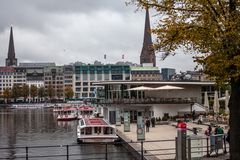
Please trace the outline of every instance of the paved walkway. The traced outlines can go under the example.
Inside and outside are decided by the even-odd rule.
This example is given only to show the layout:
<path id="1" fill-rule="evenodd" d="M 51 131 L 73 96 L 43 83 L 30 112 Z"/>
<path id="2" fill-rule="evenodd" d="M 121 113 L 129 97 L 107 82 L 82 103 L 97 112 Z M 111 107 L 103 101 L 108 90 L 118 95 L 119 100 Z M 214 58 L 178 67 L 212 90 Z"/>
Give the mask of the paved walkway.
<path id="1" fill-rule="evenodd" d="M 144 142 L 144 143 L 143 147 L 146 152 L 144 152 L 145 158 L 150 160 L 161 159 L 174 159 L 175 157 L 175 138 L 177 135 L 177 128 L 175 127 L 176 123 L 171 123 L 168 125 L 156 125 L 155 129 L 150 127 L 150 132 L 145 132 L 145 140 L 148 141 L 159 141 L 157 142 Z M 131 124 L 131 128 L 130 132 L 124 132 L 123 125 L 123 124 L 120 126 L 116 126 L 118 135 L 126 141 L 128 142 L 133 141 L 133 142 L 137 141 L 136 126 L 136 124 Z M 191 131 L 193 127 L 195 127 L 199 128 L 200 132 L 197 134 L 200 136 L 205 137 L 204 132 L 207 128 L 209 126 L 205 125 L 200 125 L 193 123 L 190 122 L 186 124 L 188 129 L 187 131 L 187 135 L 193 135 L 192 131 Z M 140 143 L 132 143 L 131 146 L 137 150 L 140 151 Z M 206 146 L 206 140 L 202 141 L 203 146 Z M 205 152 L 204 155 L 206 154 Z M 211 158 L 206 158 L 209 159 Z"/>

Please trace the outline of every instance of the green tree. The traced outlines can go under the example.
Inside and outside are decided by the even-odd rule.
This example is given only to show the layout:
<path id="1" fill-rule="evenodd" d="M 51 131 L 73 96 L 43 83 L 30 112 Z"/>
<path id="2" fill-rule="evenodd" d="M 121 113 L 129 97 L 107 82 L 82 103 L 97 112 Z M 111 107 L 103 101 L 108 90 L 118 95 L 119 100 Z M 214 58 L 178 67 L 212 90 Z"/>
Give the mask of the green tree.
<path id="1" fill-rule="evenodd" d="M 51 101 L 54 95 L 54 89 L 52 85 L 50 84 L 47 89 L 47 94 L 50 100 Z"/>
<path id="2" fill-rule="evenodd" d="M 65 98 L 67 98 L 68 99 L 73 97 L 74 93 L 72 87 L 68 86 L 65 88 Z"/>
<path id="3" fill-rule="evenodd" d="M 6 88 L 3 92 L 3 97 L 6 103 L 9 103 L 9 99 L 11 98 L 11 89 L 10 88 Z"/>
<path id="4" fill-rule="evenodd" d="M 43 97 L 45 97 L 45 91 L 44 87 L 40 87 L 38 90 L 38 98 L 39 96 L 42 100 Z"/>
<path id="5" fill-rule="evenodd" d="M 27 84 L 23 84 L 22 89 L 22 91 L 21 96 L 24 97 L 24 102 L 26 102 L 26 100 L 29 95 L 29 86 Z"/>
<path id="6" fill-rule="evenodd" d="M 21 96 L 21 88 L 18 86 L 20 85 L 14 84 L 12 88 L 12 90 L 11 95 L 14 100 L 15 103 L 17 101 L 15 100 Z"/>
<path id="7" fill-rule="evenodd" d="M 230 115 L 230 133 L 231 137 L 230 148 L 230 160 L 238 160 L 240 156 L 240 97 L 239 99 L 240 92 L 240 15 L 240 0 L 130 0 L 129 3 L 137 5 L 140 8 L 147 8 L 152 9 L 155 15 L 157 15 L 155 28 L 151 31 L 156 35 L 156 42 L 154 45 L 154 50 L 164 52 L 166 56 L 174 54 L 178 48 L 190 53 L 193 52 L 200 55 L 196 55 L 196 61 L 201 65 L 203 65 L 203 71 L 215 79 L 218 84 L 229 83 L 231 87 L 231 95 L 229 103 Z"/>
<path id="8" fill-rule="evenodd" d="M 33 102 L 36 96 L 37 96 L 37 92 L 38 90 L 36 85 L 31 85 L 30 88 L 30 94 L 33 99 Z"/>

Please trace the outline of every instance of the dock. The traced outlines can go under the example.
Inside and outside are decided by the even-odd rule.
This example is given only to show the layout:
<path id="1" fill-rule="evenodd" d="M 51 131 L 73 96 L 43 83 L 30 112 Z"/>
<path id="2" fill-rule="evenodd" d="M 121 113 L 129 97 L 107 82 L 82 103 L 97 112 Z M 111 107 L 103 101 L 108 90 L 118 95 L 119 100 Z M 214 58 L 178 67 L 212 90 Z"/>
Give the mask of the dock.
<path id="1" fill-rule="evenodd" d="M 177 136 L 177 132 L 176 123 L 174 122 L 167 125 L 157 125 L 153 128 L 154 127 L 150 127 L 150 131 L 149 132 L 145 132 L 145 140 L 143 141 L 144 159 L 149 160 L 171 159 L 175 159 L 176 151 L 175 146 L 176 144 L 175 139 Z M 141 155 L 141 145 L 140 141 L 137 140 L 137 134 L 136 132 L 137 128 L 136 124 L 132 123 L 131 122 L 130 132 L 124 132 L 123 124 L 120 126 L 116 126 L 118 136 L 126 142 L 140 142 L 138 143 L 129 143 L 130 146 L 137 152 Z M 205 134 L 204 133 L 208 126 L 206 125 L 201 125 L 193 123 L 187 123 L 187 135 L 193 135 L 193 131 L 192 133 L 193 128 L 198 128 L 198 136 L 203 136 L 201 137 L 206 138 Z M 203 139 L 203 146 L 205 146 L 207 142 Z M 206 157 L 206 153 L 202 153 L 204 157 Z M 224 152 L 220 151 L 220 155 Z"/>

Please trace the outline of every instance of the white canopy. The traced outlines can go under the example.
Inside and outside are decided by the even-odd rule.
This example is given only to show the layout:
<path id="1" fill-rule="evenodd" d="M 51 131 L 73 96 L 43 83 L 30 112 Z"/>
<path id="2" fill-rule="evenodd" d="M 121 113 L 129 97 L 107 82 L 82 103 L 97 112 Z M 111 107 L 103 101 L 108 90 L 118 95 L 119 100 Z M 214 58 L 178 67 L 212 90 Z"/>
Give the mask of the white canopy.
<path id="1" fill-rule="evenodd" d="M 192 110 L 194 110 L 199 113 L 199 112 L 204 113 L 206 112 L 204 108 L 202 107 L 200 107 L 202 106 L 196 103 L 195 102 L 192 106 L 192 109 L 189 107 L 187 106 L 188 107 L 184 107 L 178 110 L 178 112 L 189 112 L 190 114 L 191 110 Z"/>
<path id="2" fill-rule="evenodd" d="M 174 86 L 168 85 L 164 85 L 166 86 L 163 86 L 155 88 L 155 90 L 174 90 L 183 89 L 185 88 Z"/>
<path id="3" fill-rule="evenodd" d="M 215 91 L 214 96 L 214 100 L 213 109 L 214 113 L 219 113 L 219 108 L 220 106 L 218 97 L 218 93 L 219 92 Z"/>
<path id="4" fill-rule="evenodd" d="M 228 90 L 226 90 L 225 93 L 225 98 L 226 96 L 225 101 L 225 113 L 229 113 L 229 106 L 228 108 L 230 96 Z"/>
<path id="5" fill-rule="evenodd" d="M 128 89 L 126 90 L 133 91 L 139 91 L 150 90 L 154 90 L 154 88 L 143 86 L 138 86 L 140 87 L 136 87 Z"/>
<path id="6" fill-rule="evenodd" d="M 209 103 L 208 96 L 207 92 L 205 92 L 204 97 L 204 107 L 206 112 L 209 112 Z"/>

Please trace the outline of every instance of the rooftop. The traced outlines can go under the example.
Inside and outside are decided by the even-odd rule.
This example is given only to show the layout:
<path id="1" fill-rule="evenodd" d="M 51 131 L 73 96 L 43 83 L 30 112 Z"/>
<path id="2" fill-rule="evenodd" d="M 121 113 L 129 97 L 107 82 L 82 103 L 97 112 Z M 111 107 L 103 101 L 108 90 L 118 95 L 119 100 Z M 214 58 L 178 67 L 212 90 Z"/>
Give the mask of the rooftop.
<path id="1" fill-rule="evenodd" d="M 84 120 L 86 125 L 99 125 L 97 126 L 101 125 L 100 126 L 108 125 L 108 123 L 101 118 L 93 118 L 89 119 L 85 118 Z"/>
<path id="2" fill-rule="evenodd" d="M 95 108 L 91 106 L 83 106 L 79 107 L 79 110 L 82 111 L 90 111 L 95 110 Z"/>
<path id="3" fill-rule="evenodd" d="M 143 67 L 141 66 L 134 67 L 136 66 L 130 68 L 132 69 L 130 70 L 135 71 L 144 71 L 149 70 L 147 71 L 152 70 L 154 71 L 157 70 L 159 71 L 159 68 L 158 67 L 144 66 Z"/>
<path id="4" fill-rule="evenodd" d="M 109 85 L 107 84 L 114 85 L 124 84 L 133 85 L 213 85 L 216 83 L 212 81 L 103 81 L 101 82 L 92 83 L 95 85 Z"/>
<path id="5" fill-rule="evenodd" d="M 55 66 L 55 63 L 54 62 L 50 63 L 52 62 L 44 62 L 46 63 L 43 62 L 41 63 L 19 63 L 19 66 L 22 67 L 40 67 L 51 66 Z"/>

